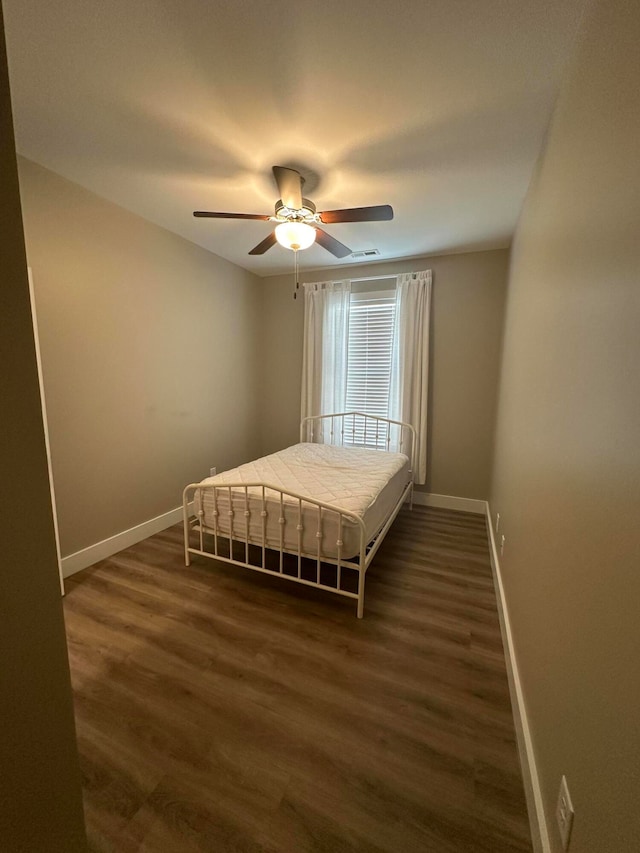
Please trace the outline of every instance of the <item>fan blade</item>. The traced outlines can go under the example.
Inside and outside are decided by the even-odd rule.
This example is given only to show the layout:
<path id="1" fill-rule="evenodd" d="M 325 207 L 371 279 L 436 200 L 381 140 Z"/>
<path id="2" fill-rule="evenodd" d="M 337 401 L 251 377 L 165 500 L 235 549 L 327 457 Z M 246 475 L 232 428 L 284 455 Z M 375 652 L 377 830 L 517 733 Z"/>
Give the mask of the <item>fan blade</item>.
<path id="1" fill-rule="evenodd" d="M 328 224 L 350 222 L 380 221 L 388 221 L 393 219 L 393 208 L 389 205 L 379 205 L 366 207 L 327 211 L 319 213 L 320 221 L 324 224 Z"/>
<path id="2" fill-rule="evenodd" d="M 318 243 L 325 249 L 338 258 L 342 258 L 352 254 L 352 250 L 331 236 L 326 232 L 319 228 L 316 228 L 316 242 Z"/>
<path id="3" fill-rule="evenodd" d="M 193 216 L 201 218 L 212 218 L 233 219 L 252 220 L 269 221 L 272 217 L 268 215 L 234 213 L 199 211 L 194 211 Z"/>
<path id="4" fill-rule="evenodd" d="M 262 241 L 249 252 L 250 255 L 260 255 L 265 253 L 269 249 L 277 242 L 275 232 L 272 232 Z"/>
<path id="5" fill-rule="evenodd" d="M 281 200 L 285 206 L 293 210 L 300 210 L 302 207 L 302 189 L 303 179 L 298 171 L 285 167 L 277 166 L 273 166 L 273 174 L 279 190 Z"/>

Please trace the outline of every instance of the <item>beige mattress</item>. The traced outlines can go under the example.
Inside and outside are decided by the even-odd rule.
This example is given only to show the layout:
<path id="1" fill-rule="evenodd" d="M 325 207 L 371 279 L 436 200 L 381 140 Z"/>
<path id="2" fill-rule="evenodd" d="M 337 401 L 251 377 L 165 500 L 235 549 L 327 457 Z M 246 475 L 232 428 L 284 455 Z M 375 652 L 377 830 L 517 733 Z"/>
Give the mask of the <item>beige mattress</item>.
<path id="1" fill-rule="evenodd" d="M 317 507 L 304 502 L 301 510 L 298 499 L 285 496 L 281 510 L 280 495 L 267 489 L 263 508 L 262 488 L 252 485 L 260 483 L 331 505 L 355 514 L 365 523 L 367 542 L 376 535 L 398 502 L 410 479 L 409 460 L 406 455 L 365 448 L 348 448 L 322 444 L 303 443 L 203 480 L 201 485 L 212 484 L 227 487 L 216 490 L 218 534 L 228 536 L 231 521 L 234 539 L 244 540 L 248 529 L 249 542 L 263 545 L 263 523 L 266 522 L 266 546 L 272 548 L 280 548 L 297 553 L 300 541 L 303 553 L 315 556 L 320 541 L 323 557 L 337 557 L 339 532 L 339 514 L 323 509 L 320 519 Z M 345 559 L 358 555 L 360 547 L 360 527 L 357 522 L 343 517 L 341 558 Z M 195 493 L 195 510 L 200 509 L 201 493 L 205 525 L 214 530 L 214 502 L 213 489 Z M 248 491 L 248 508 L 241 484 L 252 484 Z M 234 515 L 229 517 L 229 493 Z"/>

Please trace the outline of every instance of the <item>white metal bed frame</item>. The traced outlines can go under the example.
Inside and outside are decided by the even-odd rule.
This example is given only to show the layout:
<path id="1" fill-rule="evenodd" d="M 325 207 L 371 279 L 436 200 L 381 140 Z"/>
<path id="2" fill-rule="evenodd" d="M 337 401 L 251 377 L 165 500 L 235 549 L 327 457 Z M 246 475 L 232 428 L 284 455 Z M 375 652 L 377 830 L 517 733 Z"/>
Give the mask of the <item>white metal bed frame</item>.
<path id="1" fill-rule="evenodd" d="M 395 505 L 373 538 L 369 539 L 361 516 L 335 505 L 316 500 L 312 497 L 287 491 L 265 482 L 212 484 L 195 483 L 187 485 L 183 493 L 184 550 L 186 567 L 190 565 L 191 555 L 202 556 L 283 578 L 357 600 L 357 617 L 363 618 L 365 577 L 368 568 L 404 502 L 409 498 L 412 509 L 415 431 L 411 424 L 358 412 L 345 412 L 304 418 L 300 428 L 300 439 L 312 442 L 354 446 L 375 447 L 383 452 L 391 450 L 392 435 L 395 431 L 394 448 L 408 456 L 410 461 L 408 481 Z M 359 527 L 359 549 L 357 557 L 343 558 L 341 554 L 343 524 L 345 519 Z M 296 550 L 285 547 L 284 537 L 285 513 L 285 499 L 289 506 L 297 504 L 297 519 L 298 545 Z M 303 511 L 308 514 L 311 507 L 317 521 L 316 538 L 317 548 L 313 554 L 302 549 Z M 323 523 L 329 512 L 335 514 L 337 521 L 336 557 L 322 552 Z M 249 537 L 251 512 L 249 490 L 259 489 L 262 542 Z M 273 507 L 274 497 L 279 511 L 279 548 L 267 544 L 267 522 L 270 502 Z M 229 530 L 219 530 L 218 495 L 223 491 L 228 497 Z M 205 491 L 213 493 L 213 528 L 205 523 L 202 495 Z M 357 592 L 343 588 L 344 570 L 357 571 Z M 335 567 L 335 586 L 321 581 L 321 568 L 330 565 Z M 243 521 L 234 522 L 233 495 L 236 506 L 244 498 Z M 308 575 L 309 564 L 302 561 L 315 562 L 315 579 L 303 578 L 303 564 Z M 267 555 L 279 554 L 277 568 L 267 568 Z M 201 496 L 195 515 L 191 515 L 190 505 L 197 491 Z M 295 574 L 285 573 L 285 554 L 295 558 L 288 566 Z M 212 536 L 213 550 L 206 550 L 206 534 Z M 234 543 L 236 552 L 244 550 L 244 560 L 234 554 Z M 197 547 L 192 546 L 192 538 L 197 535 Z M 362 438 L 356 445 L 353 440 L 356 435 Z"/>

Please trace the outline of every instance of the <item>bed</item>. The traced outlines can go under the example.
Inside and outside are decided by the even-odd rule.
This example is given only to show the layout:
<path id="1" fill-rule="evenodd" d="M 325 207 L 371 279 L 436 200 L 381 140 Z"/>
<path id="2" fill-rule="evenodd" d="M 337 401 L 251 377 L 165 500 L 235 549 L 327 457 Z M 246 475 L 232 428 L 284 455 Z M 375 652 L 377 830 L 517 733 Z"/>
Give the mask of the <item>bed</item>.
<path id="1" fill-rule="evenodd" d="M 183 497 L 185 563 L 188 567 L 192 555 L 202 556 L 263 572 L 357 600 L 357 617 L 364 616 L 365 573 L 402 505 L 413 496 L 413 453 L 416 436 L 410 424 L 356 412 L 348 412 L 305 418 L 301 424 L 299 444 L 185 487 Z"/>

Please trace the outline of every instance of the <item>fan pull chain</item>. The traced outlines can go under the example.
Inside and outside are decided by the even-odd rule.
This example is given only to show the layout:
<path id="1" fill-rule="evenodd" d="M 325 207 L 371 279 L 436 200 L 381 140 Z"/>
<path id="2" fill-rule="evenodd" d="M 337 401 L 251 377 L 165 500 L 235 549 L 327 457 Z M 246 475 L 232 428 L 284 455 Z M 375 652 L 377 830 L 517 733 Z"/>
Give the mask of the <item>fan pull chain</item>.
<path id="1" fill-rule="evenodd" d="M 299 289 L 299 274 L 298 255 L 298 251 L 294 249 L 294 274 L 296 287 L 295 288 L 293 296 L 294 300 L 297 299 L 297 292 Z"/>

